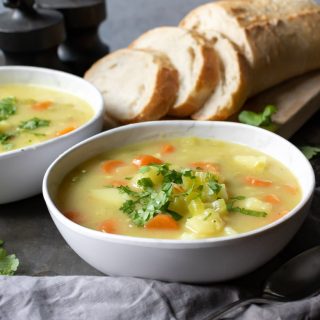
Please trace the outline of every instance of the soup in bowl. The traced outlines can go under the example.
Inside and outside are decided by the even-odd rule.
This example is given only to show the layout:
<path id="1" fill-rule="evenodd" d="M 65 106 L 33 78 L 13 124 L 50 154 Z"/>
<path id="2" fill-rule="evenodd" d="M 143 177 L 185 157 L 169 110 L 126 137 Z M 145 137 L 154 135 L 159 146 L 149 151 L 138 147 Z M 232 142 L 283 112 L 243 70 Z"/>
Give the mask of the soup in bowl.
<path id="1" fill-rule="evenodd" d="M 34 195 L 41 192 L 41 183 L 45 172 L 51 162 L 69 147 L 100 131 L 102 127 L 103 117 L 103 101 L 100 93 L 91 84 L 80 78 L 64 72 L 34 67 L 25 67 L 14 66 L 10 67 L 0 67 L 0 170 L 1 180 L 6 182 L 0 184 L 0 204 L 20 200 Z"/>
<path id="2" fill-rule="evenodd" d="M 301 152 L 286 140 L 265 130 L 241 124 L 218 122 L 165 121 L 125 126 L 105 132 L 78 145 L 61 156 L 47 171 L 43 186 L 44 196 L 53 220 L 68 243 L 83 259 L 104 273 L 185 282 L 206 282 L 227 280 L 244 274 L 260 266 L 281 250 L 299 228 L 307 212 L 314 186 L 314 176 L 311 166 Z"/>

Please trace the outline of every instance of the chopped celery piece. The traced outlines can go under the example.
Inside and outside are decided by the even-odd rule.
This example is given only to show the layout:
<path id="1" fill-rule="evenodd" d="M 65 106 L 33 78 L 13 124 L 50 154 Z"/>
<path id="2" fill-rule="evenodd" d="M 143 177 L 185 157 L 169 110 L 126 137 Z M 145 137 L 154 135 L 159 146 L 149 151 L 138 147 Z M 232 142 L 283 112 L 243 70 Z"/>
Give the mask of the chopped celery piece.
<path id="1" fill-rule="evenodd" d="M 186 224 L 186 228 L 190 231 L 204 236 L 208 236 L 213 235 L 221 231 L 224 227 L 225 223 L 218 213 L 216 212 L 212 209 L 206 209 L 203 214 L 194 216 L 194 217 L 187 219 Z"/>
<path id="2" fill-rule="evenodd" d="M 205 209 L 204 203 L 202 202 L 200 198 L 196 198 L 189 203 L 188 208 L 189 211 L 192 216 L 198 215 L 203 213 Z"/>

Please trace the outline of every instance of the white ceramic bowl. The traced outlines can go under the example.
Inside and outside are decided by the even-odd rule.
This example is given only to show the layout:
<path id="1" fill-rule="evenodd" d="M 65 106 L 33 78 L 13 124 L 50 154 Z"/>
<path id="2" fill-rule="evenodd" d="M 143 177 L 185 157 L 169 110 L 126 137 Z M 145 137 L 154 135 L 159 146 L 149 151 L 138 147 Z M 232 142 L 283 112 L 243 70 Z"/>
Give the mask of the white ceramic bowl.
<path id="1" fill-rule="evenodd" d="M 41 192 L 41 185 L 45 171 L 53 160 L 60 154 L 70 147 L 83 140 L 101 131 L 103 119 L 103 100 L 98 90 L 89 83 L 79 77 L 63 72 L 47 69 L 34 67 L 14 66 L 0 67 L 0 86 L 4 84 L 31 84 L 44 86 L 75 95 L 88 102 L 94 112 L 94 116 L 86 123 L 72 132 L 51 140 L 38 144 L 0 154 L 0 204 L 11 202 L 26 198 L 37 194 Z"/>
<path id="2" fill-rule="evenodd" d="M 228 122 L 162 121 L 130 125 L 108 131 L 91 138 L 72 148 L 58 158 L 50 167 L 46 173 L 43 184 L 43 194 L 53 220 L 62 235 L 73 250 L 88 263 L 105 274 L 142 277 L 163 280 L 196 283 L 213 282 L 231 279 L 245 274 L 262 265 L 274 256 L 286 245 L 296 232 L 302 223 L 308 211 L 315 183 L 314 173 L 308 161 L 298 149 L 286 140 L 277 135 L 262 129 L 246 125 Z M 219 139 L 249 146 L 265 153 L 277 159 L 284 164 L 291 170 L 298 180 L 302 189 L 302 199 L 295 209 L 280 219 L 260 229 L 234 236 L 196 240 L 164 240 L 132 237 L 108 234 L 89 229 L 74 223 L 66 218 L 55 206 L 55 195 L 64 176 L 83 161 L 96 155 L 113 148 L 141 141 L 184 136 L 194 136 Z"/>

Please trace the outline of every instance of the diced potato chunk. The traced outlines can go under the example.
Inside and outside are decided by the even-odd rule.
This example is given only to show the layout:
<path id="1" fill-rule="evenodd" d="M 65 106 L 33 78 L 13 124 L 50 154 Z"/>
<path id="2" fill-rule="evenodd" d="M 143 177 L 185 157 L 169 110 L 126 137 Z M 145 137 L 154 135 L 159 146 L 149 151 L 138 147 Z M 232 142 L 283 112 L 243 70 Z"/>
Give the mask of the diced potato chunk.
<path id="1" fill-rule="evenodd" d="M 200 198 L 196 198 L 189 203 L 188 208 L 189 211 L 192 216 L 198 215 L 203 213 L 205 209 L 204 205 Z"/>
<path id="2" fill-rule="evenodd" d="M 173 201 L 170 202 L 169 209 L 182 215 L 185 215 L 188 211 L 187 204 L 183 197 L 174 197 Z"/>
<path id="3" fill-rule="evenodd" d="M 228 196 L 227 190 L 225 184 L 221 184 L 222 188 L 221 186 L 221 189 L 218 194 L 218 197 L 224 199 L 224 200 L 228 200 L 229 197 Z"/>
<path id="4" fill-rule="evenodd" d="M 236 202 L 237 206 L 242 207 L 249 210 L 260 211 L 262 211 L 268 213 L 268 214 L 272 212 L 272 204 L 262 201 L 254 197 L 250 197 L 243 200 L 239 201 Z"/>
<path id="5" fill-rule="evenodd" d="M 217 212 L 216 212 L 212 209 L 206 209 L 203 214 L 194 216 L 194 217 L 187 219 L 186 224 L 186 228 L 192 232 L 200 235 L 207 236 L 213 235 L 221 231 L 225 224 L 223 220 Z"/>
<path id="6" fill-rule="evenodd" d="M 12 125 L 10 125 L 7 121 L 3 120 L 4 121 L 0 121 L 0 133 L 2 133 L 11 129 Z"/>
<path id="7" fill-rule="evenodd" d="M 226 201 L 225 203 L 224 199 L 219 199 L 213 202 L 212 201 L 212 206 L 213 210 L 221 216 L 227 214 L 227 210 Z"/>
<path id="8" fill-rule="evenodd" d="M 135 175 L 130 182 L 131 186 L 136 189 L 140 189 L 142 188 L 138 185 L 138 181 L 143 178 L 150 178 L 154 184 L 154 185 L 158 185 L 162 183 L 163 178 L 162 175 L 158 175 L 158 172 L 156 168 L 154 168 L 150 167 L 150 170 L 144 173 L 140 173 L 140 172 Z"/>
<path id="9" fill-rule="evenodd" d="M 238 155 L 234 157 L 234 161 L 238 164 L 246 168 L 247 169 L 253 170 L 262 171 L 266 168 L 267 162 L 267 158 L 264 156 L 251 156 L 247 155 L 247 156 Z"/>
<path id="10" fill-rule="evenodd" d="M 124 201 L 128 199 L 128 195 L 120 193 L 119 189 L 113 188 L 102 188 L 100 189 L 93 189 L 90 193 L 91 196 L 97 200 L 103 202 L 107 205 L 110 210 L 115 209 L 119 209 L 122 205 Z"/>

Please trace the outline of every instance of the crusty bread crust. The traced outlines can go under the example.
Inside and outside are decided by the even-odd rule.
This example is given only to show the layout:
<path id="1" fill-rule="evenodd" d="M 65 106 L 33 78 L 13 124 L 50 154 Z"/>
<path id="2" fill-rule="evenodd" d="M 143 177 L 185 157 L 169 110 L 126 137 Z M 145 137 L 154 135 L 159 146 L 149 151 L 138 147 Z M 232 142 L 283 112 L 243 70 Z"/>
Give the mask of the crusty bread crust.
<path id="1" fill-rule="evenodd" d="M 220 75 L 216 88 L 200 110 L 191 116 L 194 120 L 224 120 L 240 110 L 248 96 L 248 86 L 249 78 L 248 65 L 245 59 L 237 49 L 235 45 L 230 42 L 229 40 L 218 34 L 211 31 L 210 33 L 204 34 L 215 49 L 220 59 L 219 73 Z M 219 98 L 217 95 L 220 87 L 224 93 L 223 103 L 219 103 Z M 232 55 L 232 61 L 225 61 L 222 55 L 225 55 L 225 51 Z M 231 84 L 232 79 L 227 78 L 230 76 L 233 77 L 233 81 L 236 81 L 236 85 Z M 223 47 L 218 43 L 223 41 L 224 43 Z M 233 64 L 232 70 L 230 70 L 229 64 Z"/>
<path id="2" fill-rule="evenodd" d="M 212 29 L 223 34 L 237 45 L 240 51 L 246 58 L 250 66 L 250 96 L 260 92 L 292 77 L 320 68 L 320 34 L 318 30 L 320 23 L 320 7 L 313 0 L 237 0 L 229 1 L 223 0 L 201 6 L 193 10 L 181 21 L 180 26 L 201 32 L 205 30 Z"/>
<path id="3" fill-rule="evenodd" d="M 118 124 L 125 124 L 144 121 L 158 120 L 166 114 L 173 104 L 176 99 L 179 86 L 178 74 L 176 70 L 172 65 L 166 56 L 158 52 L 132 49 L 120 49 L 100 59 L 85 73 L 84 78 L 96 86 L 101 92 L 104 98 L 106 118 L 114 124 L 115 121 Z M 106 74 L 111 71 L 106 67 L 106 63 L 110 61 L 116 61 L 120 56 L 127 55 L 133 55 L 139 53 L 143 53 L 146 55 L 151 56 L 153 62 L 157 67 L 157 73 L 153 90 L 147 102 L 136 115 L 132 116 L 129 111 L 129 106 L 119 104 L 118 108 L 121 109 L 122 117 L 117 117 L 108 106 L 108 98 L 104 91 L 108 89 L 105 84 L 97 83 L 97 80 L 101 74 Z M 121 82 L 118 85 L 118 90 L 113 89 L 113 95 L 125 95 L 126 93 L 121 90 Z M 134 75 L 127 74 L 126 76 L 134 77 Z M 120 67 L 126 68 L 126 63 Z M 148 81 L 147 74 L 145 74 L 146 81 Z M 138 97 L 139 92 L 135 93 Z M 126 79 L 122 79 L 122 81 L 126 81 Z M 147 73 L 148 71 L 144 70 Z"/>
<path id="4" fill-rule="evenodd" d="M 176 99 L 179 86 L 179 78 L 177 70 L 174 68 L 169 60 L 166 56 L 154 52 L 155 56 L 155 60 L 162 65 L 158 73 L 155 89 L 157 89 L 153 93 L 152 97 L 149 102 L 141 113 L 136 117 L 126 122 L 127 123 L 132 123 L 137 122 L 157 120 L 161 118 L 168 113 L 170 109 L 174 103 Z"/>
<path id="5" fill-rule="evenodd" d="M 158 50 L 165 54 L 167 54 L 170 59 L 170 52 L 171 46 L 168 42 L 167 48 L 160 47 L 157 40 L 159 36 L 165 37 L 173 33 L 182 33 L 185 37 L 189 37 L 198 48 L 197 48 L 200 52 L 202 61 L 201 66 L 196 79 L 185 100 L 177 102 L 169 110 L 168 114 L 177 117 L 185 117 L 190 115 L 200 109 L 213 90 L 218 80 L 218 58 L 214 50 L 206 41 L 202 36 L 195 32 L 192 32 L 175 27 L 160 27 L 151 30 L 142 35 L 132 43 L 129 47 L 134 48 L 141 48 L 154 50 Z M 175 47 L 177 51 L 182 50 L 187 54 L 188 52 L 188 48 L 183 48 L 178 38 L 178 40 Z M 178 70 L 180 79 L 185 76 L 188 71 L 187 67 L 183 70 Z"/>

